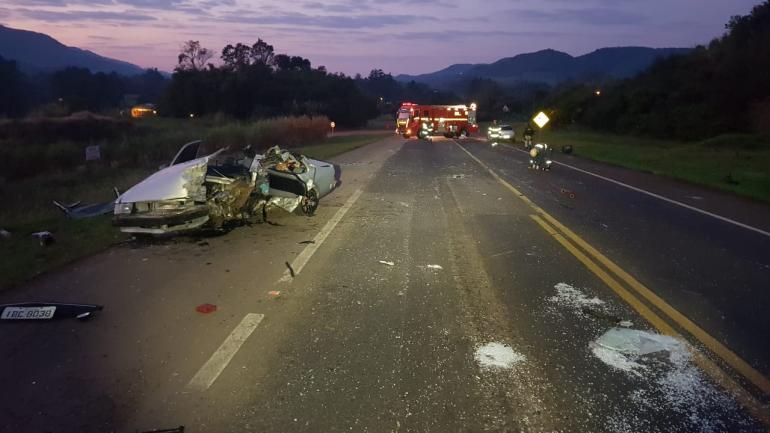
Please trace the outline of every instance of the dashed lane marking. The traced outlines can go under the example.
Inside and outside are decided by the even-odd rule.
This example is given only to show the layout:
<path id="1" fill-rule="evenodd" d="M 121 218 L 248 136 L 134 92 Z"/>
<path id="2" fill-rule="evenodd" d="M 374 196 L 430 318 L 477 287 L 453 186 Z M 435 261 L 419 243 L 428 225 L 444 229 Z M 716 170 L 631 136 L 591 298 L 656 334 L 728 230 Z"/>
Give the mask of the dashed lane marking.
<path id="1" fill-rule="evenodd" d="M 204 391 L 209 388 L 224 370 L 238 351 L 264 318 L 263 314 L 248 313 L 241 321 L 209 359 L 200 369 L 190 381 L 185 388 L 191 390 Z"/>
<path id="2" fill-rule="evenodd" d="M 362 194 L 362 189 L 357 189 L 345 203 L 325 225 L 313 240 L 313 243 L 309 243 L 297 257 L 292 261 L 291 266 L 295 275 L 298 275 L 313 255 L 323 243 L 344 216 L 355 203 Z M 287 269 L 278 281 L 280 283 L 285 283 L 292 280 L 291 272 Z"/>

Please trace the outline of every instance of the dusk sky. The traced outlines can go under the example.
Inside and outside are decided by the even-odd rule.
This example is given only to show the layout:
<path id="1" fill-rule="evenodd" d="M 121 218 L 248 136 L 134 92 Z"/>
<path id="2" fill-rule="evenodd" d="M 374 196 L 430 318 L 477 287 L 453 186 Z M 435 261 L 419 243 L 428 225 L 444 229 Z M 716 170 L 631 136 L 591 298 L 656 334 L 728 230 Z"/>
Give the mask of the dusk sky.
<path id="1" fill-rule="evenodd" d="M 314 66 L 325 65 L 330 72 L 367 73 L 377 67 L 394 74 L 431 72 L 454 63 L 473 63 L 488 62 L 525 52 L 551 48 L 579 55 L 607 46 L 688 47 L 705 43 L 722 34 L 729 16 L 748 13 L 760 0 L 491 0 L 479 2 L 452 0 L 407 1 L 403 0 L 299 0 L 282 2 L 253 0 L 3 0 L 0 6 L 0 23 L 13 27 L 46 33 L 66 44 L 147 67 L 170 71 L 174 68 L 179 48 L 185 40 L 194 39 L 219 54 L 224 45 L 239 42 L 253 44 L 259 37 L 274 45 L 276 52 L 308 57 Z"/>

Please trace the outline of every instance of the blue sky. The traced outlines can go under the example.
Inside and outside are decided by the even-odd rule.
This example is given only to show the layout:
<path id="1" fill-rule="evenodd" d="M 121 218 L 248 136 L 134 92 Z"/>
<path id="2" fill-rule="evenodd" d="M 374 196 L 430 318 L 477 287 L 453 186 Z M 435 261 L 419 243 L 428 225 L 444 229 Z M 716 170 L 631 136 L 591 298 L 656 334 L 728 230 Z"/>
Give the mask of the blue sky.
<path id="1" fill-rule="evenodd" d="M 759 0 L 511 0 L 490 0 L 479 2 L 454 0 L 386 1 L 362 0 L 295 0 L 289 1 L 227 0 L 4 0 L 0 7 L 0 24 L 46 33 L 66 44 L 83 48 L 143 66 L 172 71 L 180 45 L 188 39 L 199 40 L 202 45 L 219 53 L 224 45 L 237 42 L 252 43 L 260 37 L 276 47 L 276 51 L 309 58 L 314 66 L 323 65 L 333 72 L 368 74 L 370 69 L 379 68 L 395 74 L 431 72 L 454 63 L 489 62 L 516 54 L 550 48 L 577 55 L 610 46 L 689 47 L 707 42 L 723 33 L 725 24 L 732 15 L 748 13 Z"/>

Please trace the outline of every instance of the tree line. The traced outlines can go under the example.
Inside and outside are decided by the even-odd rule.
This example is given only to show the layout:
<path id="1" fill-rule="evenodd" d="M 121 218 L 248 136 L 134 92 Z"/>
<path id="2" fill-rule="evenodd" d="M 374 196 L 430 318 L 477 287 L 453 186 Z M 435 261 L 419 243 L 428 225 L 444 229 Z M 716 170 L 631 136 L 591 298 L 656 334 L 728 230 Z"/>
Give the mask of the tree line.
<path id="1" fill-rule="evenodd" d="M 76 111 L 108 112 L 128 108 L 126 95 L 134 95 L 133 102 L 156 103 L 160 115 L 175 117 L 218 115 L 239 119 L 261 118 L 288 115 L 326 115 L 341 126 L 360 126 L 379 114 L 394 114 L 401 102 L 408 100 L 421 103 L 455 103 L 459 101 L 455 93 L 435 90 L 424 84 L 397 82 L 392 75 L 375 68 L 367 77 L 330 73 L 323 66 L 313 67 L 309 59 L 274 52 L 274 47 L 259 38 L 255 44 L 236 43 L 225 46 L 218 54 L 219 62 L 214 63 L 217 53 L 192 40 L 183 45 L 177 58 L 177 66 L 169 78 L 155 69 L 147 70 L 144 74 L 128 77 L 112 73 L 93 73 L 86 69 L 73 67 L 50 73 L 23 74 L 15 61 L 0 59 L 0 88 L 0 117 L 22 117 L 26 115 L 63 115 Z"/>
<path id="2" fill-rule="evenodd" d="M 87 111 L 101 112 L 120 107 L 124 103 L 125 95 L 134 95 L 138 101 L 154 101 L 159 100 L 169 80 L 156 69 L 148 69 L 142 74 L 131 76 L 124 76 L 113 73 L 93 73 L 87 68 L 70 67 L 54 72 L 38 72 L 30 74 L 23 73 L 15 61 L 0 57 L 0 117 L 17 118 L 32 114 L 43 115 L 62 115 L 78 111 Z"/>
<path id="3" fill-rule="evenodd" d="M 620 133 L 688 140 L 702 139 L 725 133 L 757 133 L 770 136 L 770 40 L 770 0 L 753 7 L 749 15 L 732 17 L 726 25 L 726 33 L 705 46 L 698 46 L 688 54 L 661 59 L 646 71 L 631 79 L 605 84 L 600 88 L 595 84 L 578 84 L 559 86 L 541 104 L 552 108 L 556 124 L 583 124 L 597 129 Z"/>
<path id="4" fill-rule="evenodd" d="M 313 68 L 309 60 L 301 57 L 275 53 L 273 46 L 260 39 L 256 43 L 249 45 L 241 43 L 224 47 L 220 53 L 221 65 L 216 66 L 210 62 L 214 55 L 212 51 L 201 46 L 198 41 L 188 41 L 183 47 L 178 57 L 178 64 L 160 102 L 160 109 L 164 114 L 177 117 L 222 114 L 240 119 L 272 117 L 282 115 L 326 115 L 342 126 L 360 126 L 377 114 L 377 102 L 361 92 L 354 80 L 342 74 L 331 74 L 322 66 Z"/>

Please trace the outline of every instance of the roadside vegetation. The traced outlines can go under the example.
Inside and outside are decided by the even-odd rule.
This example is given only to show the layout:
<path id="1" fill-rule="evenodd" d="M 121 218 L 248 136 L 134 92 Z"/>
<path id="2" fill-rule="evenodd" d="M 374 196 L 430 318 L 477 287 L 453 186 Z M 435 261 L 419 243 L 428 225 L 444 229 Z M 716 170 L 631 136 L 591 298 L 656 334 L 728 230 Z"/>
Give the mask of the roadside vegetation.
<path id="1" fill-rule="evenodd" d="M 564 145 L 572 145 L 576 155 L 636 170 L 643 171 L 730 192 L 753 199 L 770 203 L 770 144 L 760 136 L 745 134 L 726 134 L 710 139 L 694 142 L 671 141 L 636 137 L 571 128 L 545 132 L 537 141 L 541 140 L 553 146 L 556 152 Z"/>
<path id="2" fill-rule="evenodd" d="M 0 228 L 10 233 L 10 237 L 0 237 L 0 288 L 5 288 L 50 269 L 97 252 L 111 245 L 126 241 L 127 237 L 111 226 L 110 216 L 81 220 L 70 220 L 52 204 L 53 199 L 65 204 L 109 202 L 115 198 L 113 187 L 123 192 L 169 161 L 184 143 L 203 138 L 211 148 L 252 146 L 257 152 L 273 145 L 296 149 L 315 158 L 328 158 L 381 139 L 381 134 L 327 137 L 330 121 L 325 117 L 285 117 L 247 122 L 215 117 L 184 119 L 155 118 L 122 120 L 82 113 L 67 118 L 0 121 Z M 50 230 L 56 240 L 51 246 L 41 247 L 31 233 Z M 101 155 L 100 161 L 85 162 L 85 146 L 100 145 Z"/>
<path id="3" fill-rule="evenodd" d="M 579 124 L 603 131 L 624 134 L 651 136 L 655 138 L 697 141 L 725 134 L 761 134 L 770 137 L 770 81 L 767 77 L 770 69 L 770 1 L 764 1 L 747 15 L 732 17 L 726 25 L 727 33 L 704 46 L 699 46 L 687 54 L 668 57 L 657 62 L 652 67 L 632 79 L 607 83 L 602 87 L 598 84 L 565 85 L 553 92 L 543 105 L 551 109 L 555 125 Z"/>
<path id="4" fill-rule="evenodd" d="M 665 140 L 653 138 L 615 134 L 577 126 L 552 128 L 548 126 L 543 130 L 536 133 L 534 143 L 546 143 L 554 148 L 554 159 L 558 161 L 562 146 L 571 145 L 574 155 L 610 164 L 667 177 L 732 193 L 749 198 L 770 203 L 770 147 L 768 139 L 756 134 L 725 134 L 712 138 L 699 141 Z M 503 118 L 499 122 L 512 125 L 517 134 L 516 145 L 521 147 L 523 131 L 526 127 L 527 121 Z M 489 122 L 482 122 L 480 126 L 480 138 L 484 139 Z"/>
<path id="5" fill-rule="evenodd" d="M 517 106 L 499 98 L 503 92 L 487 92 L 487 102 L 497 109 L 499 120 L 512 123 L 520 137 L 528 118 L 541 109 L 552 119 L 535 141 L 546 142 L 557 150 L 563 145 L 572 145 L 576 155 L 633 169 L 648 172 L 730 192 L 753 199 L 770 202 L 770 83 L 766 76 L 770 66 L 770 1 L 764 1 L 747 15 L 732 17 L 726 25 L 726 33 L 705 46 L 698 46 L 688 54 L 672 56 L 661 60 L 637 76 L 626 80 L 563 84 L 535 96 L 531 112 L 523 111 L 503 115 L 499 109 L 504 102 L 510 107 Z M 481 132 L 486 133 L 486 123 Z"/>

